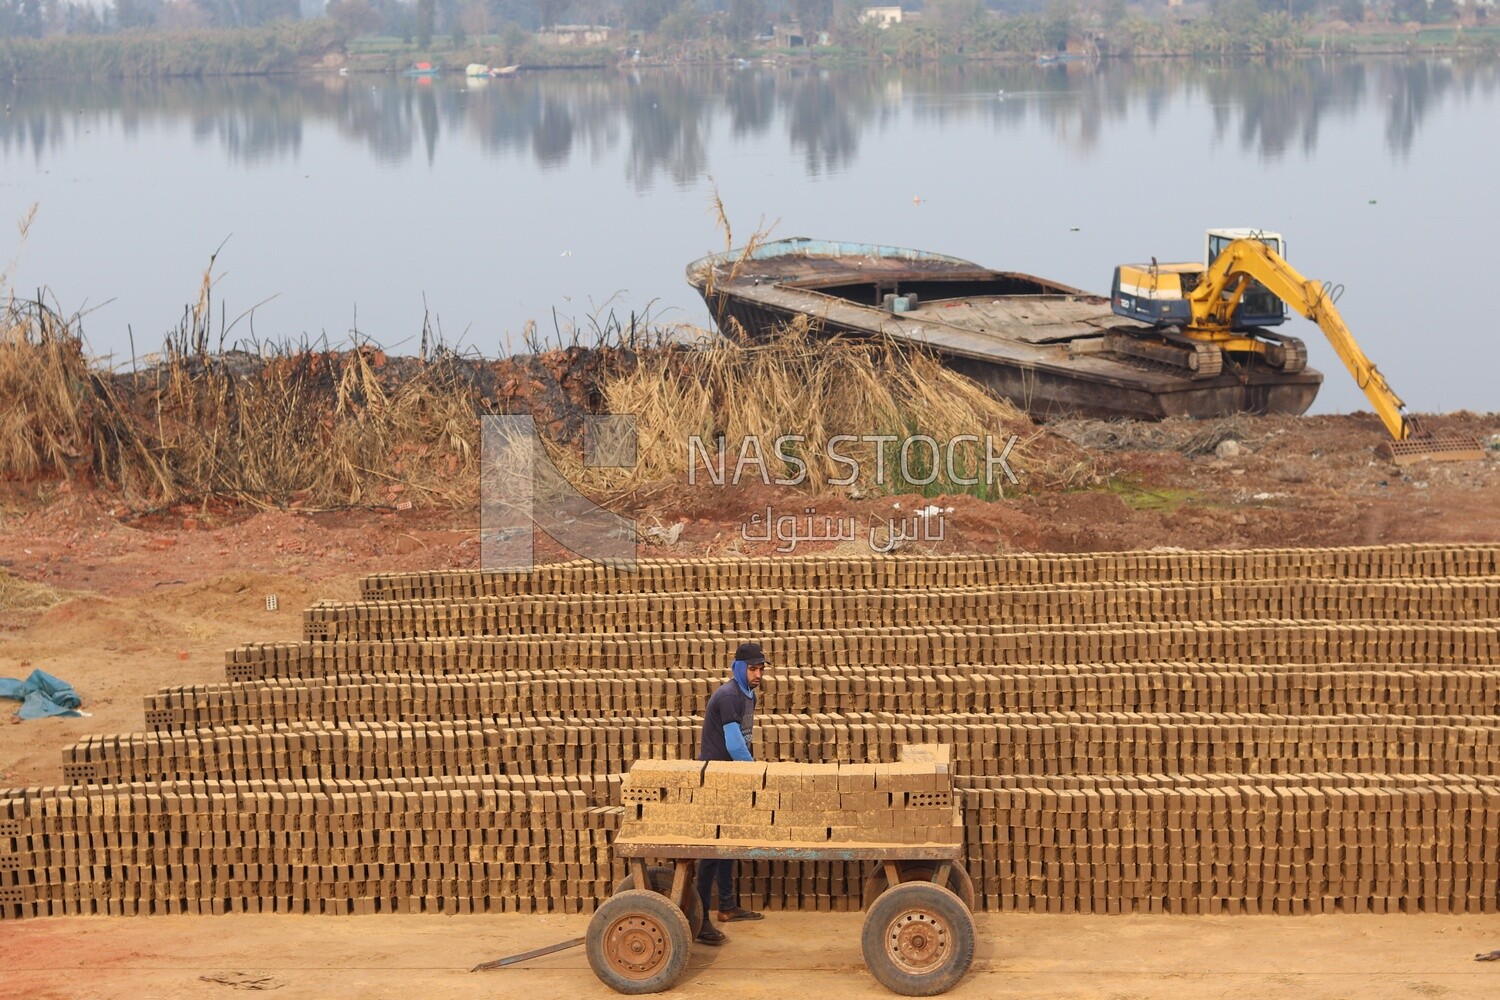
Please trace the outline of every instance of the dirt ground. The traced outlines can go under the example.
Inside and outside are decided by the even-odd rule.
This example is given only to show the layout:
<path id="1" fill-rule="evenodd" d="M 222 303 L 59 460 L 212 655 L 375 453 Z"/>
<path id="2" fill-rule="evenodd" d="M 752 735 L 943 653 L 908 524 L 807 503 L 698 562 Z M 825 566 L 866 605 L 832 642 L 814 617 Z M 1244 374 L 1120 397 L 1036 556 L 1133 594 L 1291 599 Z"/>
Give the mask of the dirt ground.
<path id="1" fill-rule="evenodd" d="M 42 1000 L 228 997 L 241 990 L 275 990 L 274 996 L 348 1000 L 416 996 L 542 1000 L 616 997 L 595 979 L 580 948 L 507 969 L 470 974 L 472 965 L 584 935 L 584 916 L 380 916 L 349 918 L 239 915 L 222 917 L 78 918 L 39 920 L 4 927 L 7 948 L 0 997 Z M 1500 946 L 1500 917 L 1413 916 L 1261 917 L 1103 917 L 980 914 L 973 970 L 948 997 L 1187 1000 L 1255 997 L 1264 1000 L 1404 1000 L 1419 998 L 1478 1000 L 1500 996 L 1500 962 L 1475 963 L 1475 955 Z M 860 914 L 771 913 L 761 923 L 730 925 L 731 940 L 719 950 L 694 945 L 688 970 L 670 997 L 891 997 L 864 969 L 859 944 Z"/>
<path id="2" fill-rule="evenodd" d="M 243 642 L 298 639 L 303 608 L 319 598 L 352 599 L 367 572 L 477 566 L 477 511 L 373 509 L 319 513 L 249 510 L 204 503 L 133 518 L 107 494 L 0 483 L 0 677 L 23 677 L 36 666 L 76 685 L 90 717 L 0 725 L 0 787 L 59 784 L 62 748 L 88 734 L 140 730 L 143 696 L 165 686 L 223 681 L 223 650 Z M 744 539 L 751 512 L 887 518 L 932 502 L 948 508 L 944 540 L 910 545 L 909 552 L 1081 551 L 1161 547 L 1202 548 L 1500 540 L 1500 460 L 1393 467 L 1372 451 L 1384 433 L 1371 415 L 1242 419 L 1215 432 L 1234 446 L 1204 442 L 1204 424 L 1074 425 L 1058 429 L 1083 447 L 1086 467 L 1070 486 L 991 504 L 967 497 L 814 497 L 759 486 L 666 491 L 637 505 L 640 526 L 683 526 L 675 544 L 642 547 L 642 555 L 771 554 L 777 544 Z M 0 997 L 200 997 L 235 989 L 284 989 L 280 996 L 604 996 L 580 951 L 573 951 L 513 970 L 472 977 L 464 971 L 475 962 L 583 934 L 584 917 L 511 917 L 231 918 L 61 919 L 1 924 Z M 981 915 L 979 961 L 955 996 L 1142 997 L 1500 997 L 1500 963 L 1475 964 L 1474 953 L 1500 948 L 1500 917 L 1163 918 Z M 699 951 L 679 996 L 885 995 L 862 968 L 854 915 L 776 914 L 760 925 L 736 928 L 732 945 L 720 952 Z M 1500 415 L 1455 414 L 1430 421 L 1436 430 L 1489 440 L 1500 432 Z"/>

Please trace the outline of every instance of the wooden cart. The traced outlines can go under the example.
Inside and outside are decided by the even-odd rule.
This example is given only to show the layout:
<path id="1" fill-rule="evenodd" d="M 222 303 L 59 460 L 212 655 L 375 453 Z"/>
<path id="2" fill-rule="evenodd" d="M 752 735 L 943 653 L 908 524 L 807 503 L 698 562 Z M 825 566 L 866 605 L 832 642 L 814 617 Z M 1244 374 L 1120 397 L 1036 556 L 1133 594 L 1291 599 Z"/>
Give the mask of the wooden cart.
<path id="1" fill-rule="evenodd" d="M 961 846 L 929 844 L 834 844 L 809 846 L 756 842 L 675 842 L 647 839 L 621 839 L 614 844 L 615 855 L 626 860 L 630 873 L 594 914 L 588 926 L 586 944 L 590 964 L 600 980 L 622 994 L 656 993 L 671 988 L 686 966 L 689 947 L 705 919 L 696 884 L 697 861 L 707 859 L 876 862 L 876 868 L 865 884 L 862 948 L 866 965 L 878 981 L 899 995 L 926 996 L 943 993 L 963 978 L 972 962 L 975 939 L 972 917 L 973 885 L 961 862 Z M 649 865 L 648 858 L 666 862 L 661 866 Z"/>

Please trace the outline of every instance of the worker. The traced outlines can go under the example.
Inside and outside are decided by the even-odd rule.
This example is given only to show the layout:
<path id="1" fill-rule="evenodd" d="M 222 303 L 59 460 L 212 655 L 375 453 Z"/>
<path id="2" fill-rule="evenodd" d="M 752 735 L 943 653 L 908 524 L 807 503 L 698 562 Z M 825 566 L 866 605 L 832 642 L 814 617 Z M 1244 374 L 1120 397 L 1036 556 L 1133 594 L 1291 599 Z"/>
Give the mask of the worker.
<path id="1" fill-rule="evenodd" d="M 732 679 L 717 689 L 707 702 L 698 758 L 703 761 L 752 761 L 753 756 L 750 749 L 757 692 L 767 663 L 761 644 L 744 641 L 737 647 L 731 669 Z M 762 919 L 763 914 L 741 907 L 738 903 L 734 882 L 734 861 L 730 859 L 706 859 L 699 862 L 697 886 L 704 910 L 704 922 L 696 940 L 704 944 L 721 945 L 728 937 L 711 920 L 711 893 L 716 881 L 720 923 Z"/>

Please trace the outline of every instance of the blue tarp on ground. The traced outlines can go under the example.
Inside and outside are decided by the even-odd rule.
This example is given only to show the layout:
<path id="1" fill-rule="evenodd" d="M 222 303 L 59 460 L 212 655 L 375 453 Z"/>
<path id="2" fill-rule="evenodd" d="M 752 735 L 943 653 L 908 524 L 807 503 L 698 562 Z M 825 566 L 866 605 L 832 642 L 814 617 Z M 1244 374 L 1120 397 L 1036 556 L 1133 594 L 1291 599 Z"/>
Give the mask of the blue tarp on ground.
<path id="1" fill-rule="evenodd" d="M 23 681 L 7 678 L 0 678 L 0 697 L 23 701 L 16 714 L 20 719 L 27 720 L 55 716 L 78 716 L 83 714 L 77 710 L 81 704 L 81 698 L 69 684 L 37 668 Z"/>

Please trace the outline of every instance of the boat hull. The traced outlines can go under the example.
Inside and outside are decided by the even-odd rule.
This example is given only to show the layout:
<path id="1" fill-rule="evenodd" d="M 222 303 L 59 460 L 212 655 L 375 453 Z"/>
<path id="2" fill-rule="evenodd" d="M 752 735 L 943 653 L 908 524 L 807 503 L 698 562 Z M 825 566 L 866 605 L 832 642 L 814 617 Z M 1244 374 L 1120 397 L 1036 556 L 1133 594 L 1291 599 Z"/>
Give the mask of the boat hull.
<path id="1" fill-rule="evenodd" d="M 707 257 L 688 267 L 689 280 L 703 296 L 720 330 L 729 336 L 762 339 L 795 322 L 806 322 L 813 336 L 881 339 L 930 351 L 944 363 L 1043 420 L 1074 416 L 1155 420 L 1176 416 L 1211 418 L 1239 413 L 1300 415 L 1313 403 L 1323 378 L 1315 369 L 1288 374 L 1249 359 L 1212 378 L 1195 379 L 1182 370 L 1105 352 L 1104 332 L 1145 328 L 1114 317 L 1105 298 L 1028 275 L 990 271 L 960 259 L 908 250 L 796 239 L 763 245 L 748 259 L 741 250 Z M 887 289 L 922 289 L 909 310 L 896 312 L 875 303 Z"/>

